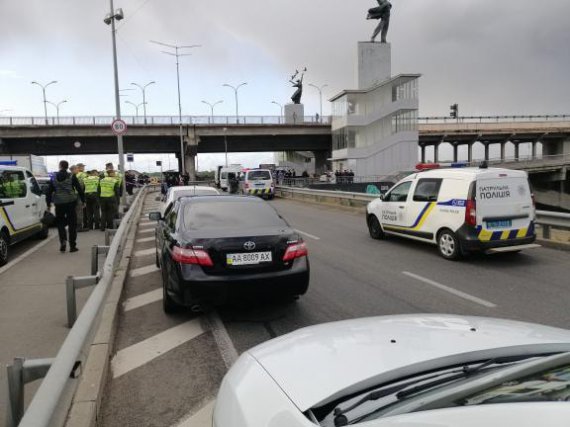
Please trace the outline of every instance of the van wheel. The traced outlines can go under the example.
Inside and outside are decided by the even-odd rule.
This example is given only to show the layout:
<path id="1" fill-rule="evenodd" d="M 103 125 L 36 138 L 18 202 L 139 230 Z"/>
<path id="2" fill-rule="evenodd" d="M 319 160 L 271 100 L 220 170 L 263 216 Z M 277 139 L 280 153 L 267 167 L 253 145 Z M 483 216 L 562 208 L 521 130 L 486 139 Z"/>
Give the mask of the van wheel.
<path id="1" fill-rule="evenodd" d="M 6 265 L 8 261 L 9 251 L 9 241 L 8 237 L 5 232 L 0 232 L 0 266 Z"/>
<path id="2" fill-rule="evenodd" d="M 49 228 L 47 225 L 43 224 L 42 226 L 42 230 L 38 233 L 37 233 L 36 237 L 41 240 L 42 240 L 46 239 L 49 235 Z"/>
<path id="3" fill-rule="evenodd" d="M 368 218 L 367 222 L 370 236 L 374 239 L 379 240 L 384 238 L 385 236 L 380 224 L 376 216 L 372 214 L 368 216 Z"/>
<path id="4" fill-rule="evenodd" d="M 459 243 L 455 235 L 452 231 L 446 229 L 441 231 L 438 235 L 437 243 L 440 254 L 444 258 L 450 260 L 455 260 L 459 259 L 461 255 L 461 251 Z"/>

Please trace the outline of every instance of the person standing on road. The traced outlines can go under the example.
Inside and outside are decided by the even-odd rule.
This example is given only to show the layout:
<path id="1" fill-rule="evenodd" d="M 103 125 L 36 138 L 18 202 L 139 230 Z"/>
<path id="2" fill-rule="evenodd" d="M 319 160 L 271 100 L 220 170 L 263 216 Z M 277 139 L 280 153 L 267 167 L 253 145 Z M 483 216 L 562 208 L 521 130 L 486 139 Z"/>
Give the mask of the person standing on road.
<path id="1" fill-rule="evenodd" d="M 114 229 L 113 221 L 115 218 L 115 214 L 117 211 L 117 195 L 119 194 L 120 188 L 119 180 L 115 175 L 115 171 L 112 169 L 107 169 L 106 174 L 107 176 L 100 180 L 100 195 L 101 217 L 101 231 L 105 231 L 105 229 Z"/>
<path id="2" fill-rule="evenodd" d="M 85 221 L 86 217 L 85 212 L 85 204 L 80 202 L 78 198 L 77 211 L 77 231 L 82 232 L 87 231 L 87 227 L 85 225 Z M 75 174 L 78 180 L 84 191 L 85 191 L 85 185 L 84 181 L 87 176 L 87 173 L 85 173 L 85 165 L 82 163 L 78 163 L 75 167 Z"/>
<path id="3" fill-rule="evenodd" d="M 69 164 L 66 160 L 59 163 L 59 171 L 50 182 L 47 194 L 47 203 L 48 209 L 51 207 L 52 201 L 55 206 L 56 218 L 60 242 L 60 251 L 65 252 L 68 239 L 66 230 L 66 226 L 68 227 L 69 237 L 70 252 L 78 252 L 76 241 L 77 233 L 77 224 L 76 207 L 78 203 L 78 198 L 83 204 L 85 201 L 83 189 L 80 184 L 76 176 L 68 171 Z"/>
<path id="4" fill-rule="evenodd" d="M 86 223 L 86 228 L 89 230 L 96 229 L 100 229 L 101 225 L 100 205 L 99 201 L 100 193 L 100 179 L 97 170 L 92 170 L 84 180 L 85 189 L 86 209 L 85 215 Z"/>

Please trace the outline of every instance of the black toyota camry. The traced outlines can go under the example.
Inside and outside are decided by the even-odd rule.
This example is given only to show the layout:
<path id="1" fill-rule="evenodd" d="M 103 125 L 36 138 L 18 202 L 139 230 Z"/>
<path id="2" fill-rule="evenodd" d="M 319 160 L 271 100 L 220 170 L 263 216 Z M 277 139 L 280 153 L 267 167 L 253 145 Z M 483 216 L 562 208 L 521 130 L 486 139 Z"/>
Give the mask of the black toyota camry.
<path id="1" fill-rule="evenodd" d="M 170 313 L 182 306 L 198 310 L 207 306 L 221 304 L 233 297 L 244 297 L 262 295 L 284 297 L 303 295 L 307 290 L 309 283 L 309 265 L 307 249 L 301 237 L 277 212 L 270 204 L 253 197 L 221 196 L 204 196 L 189 198 L 180 198 L 162 218 L 157 211 L 149 215 L 152 220 L 158 220 L 156 237 L 157 263 L 161 268 L 163 285 L 163 306 L 165 312 Z"/>

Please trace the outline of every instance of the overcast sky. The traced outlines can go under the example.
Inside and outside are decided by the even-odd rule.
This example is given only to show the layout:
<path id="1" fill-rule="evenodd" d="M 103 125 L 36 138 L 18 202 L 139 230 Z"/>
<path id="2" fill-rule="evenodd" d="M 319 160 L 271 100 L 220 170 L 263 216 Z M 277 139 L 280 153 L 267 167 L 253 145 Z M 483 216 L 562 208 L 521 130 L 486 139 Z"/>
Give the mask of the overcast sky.
<path id="1" fill-rule="evenodd" d="M 365 21 L 366 10 L 377 3 L 370 0 L 115 0 L 115 8 L 123 7 L 126 19 L 119 24 L 118 43 L 121 87 L 128 88 L 130 82 L 158 82 L 147 91 L 148 114 L 173 115 L 177 112 L 174 58 L 161 54 L 158 46 L 149 43 L 150 39 L 171 43 L 203 45 L 181 62 L 183 114 L 209 114 L 209 109 L 201 101 L 225 100 L 216 110 L 218 115 L 234 114 L 233 93 L 221 84 L 249 82 L 240 92 L 240 113 L 251 115 L 277 115 L 280 111 L 271 101 L 286 103 L 293 92 L 287 81 L 296 68 L 307 67 L 306 83 L 329 84 L 325 91 L 326 99 L 343 89 L 354 87 L 356 42 L 368 39 L 377 21 Z M 391 26 L 388 38 L 392 45 L 393 73 L 417 72 L 422 74 L 420 85 L 420 115 L 448 115 L 450 104 L 457 102 L 463 115 L 568 113 L 570 100 L 569 72 L 570 68 L 570 0 L 393 0 Z M 42 115 L 41 89 L 30 84 L 31 80 L 60 82 L 48 88 L 48 100 L 55 102 L 67 99 L 68 103 L 62 106 L 62 115 L 112 115 L 114 110 L 110 29 L 101 21 L 109 8 L 108 0 L 0 0 L 0 115 Z M 317 91 L 307 86 L 303 100 L 307 115 L 318 112 Z M 140 103 L 140 94 L 131 90 L 123 100 Z M 219 161 L 217 156 L 203 156 L 205 165 Z M 133 106 L 122 104 L 124 114 L 133 114 Z M 249 156 L 254 163 L 268 155 Z M 330 109 L 325 101 L 325 115 Z"/>

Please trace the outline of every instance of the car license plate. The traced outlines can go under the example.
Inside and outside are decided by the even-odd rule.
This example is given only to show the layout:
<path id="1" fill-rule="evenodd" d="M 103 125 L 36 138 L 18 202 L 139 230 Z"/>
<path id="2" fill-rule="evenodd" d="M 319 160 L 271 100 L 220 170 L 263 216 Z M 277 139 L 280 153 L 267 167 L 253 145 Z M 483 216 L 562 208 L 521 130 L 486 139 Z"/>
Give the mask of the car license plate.
<path id="1" fill-rule="evenodd" d="M 268 252 L 241 253 L 235 254 L 227 254 L 226 258 L 227 260 L 227 265 L 235 266 L 250 265 L 254 265 L 264 263 L 272 262 L 272 254 L 270 251 Z"/>
<path id="2" fill-rule="evenodd" d="M 512 221 L 510 220 L 501 220 L 497 221 L 491 221 L 487 222 L 487 228 L 490 229 L 504 228 L 508 228 L 512 227 Z"/>

